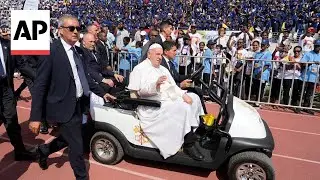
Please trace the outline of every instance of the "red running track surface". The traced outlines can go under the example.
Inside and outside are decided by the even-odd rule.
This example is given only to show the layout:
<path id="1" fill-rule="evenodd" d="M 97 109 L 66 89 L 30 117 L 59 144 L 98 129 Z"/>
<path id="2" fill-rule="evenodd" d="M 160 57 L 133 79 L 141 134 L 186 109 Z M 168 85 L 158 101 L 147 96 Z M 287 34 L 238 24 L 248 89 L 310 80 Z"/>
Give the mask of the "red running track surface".
<path id="1" fill-rule="evenodd" d="M 285 180 L 320 179 L 320 155 L 318 147 L 320 140 L 320 116 L 299 115 L 283 112 L 277 112 L 265 110 L 259 110 L 263 118 L 269 125 L 275 139 L 276 146 L 272 160 L 276 170 L 276 179 Z M 120 163 L 114 166 L 109 166 L 100 164 L 94 161 L 89 154 L 87 156 L 87 168 L 91 179 L 97 180 L 112 179 L 194 179 L 217 179 L 215 173 L 200 169 L 174 165 L 156 163 L 148 161 L 134 159 L 127 157 Z M 48 180 L 65 179 L 74 179 L 72 170 L 68 161 L 67 150 L 55 153 L 49 157 L 48 164 L 50 165 L 48 169 L 44 171 L 40 169 L 37 163 L 25 162 L 15 162 L 13 159 L 12 147 L 5 132 L 5 128 L 1 125 L 0 130 L 0 175 L 1 179 L 12 180 L 21 179 L 25 180 L 44 179 Z M 23 93 L 25 99 L 18 102 L 18 108 L 19 121 L 21 125 L 23 138 L 27 147 L 31 148 L 39 144 L 50 141 L 54 136 L 49 135 L 40 135 L 35 137 L 28 129 L 28 119 L 30 111 L 30 100 L 28 91 L 26 89 Z M 213 112 L 217 109 L 215 105 L 207 103 L 209 112 Z M 17 86 L 20 82 L 16 81 Z"/>

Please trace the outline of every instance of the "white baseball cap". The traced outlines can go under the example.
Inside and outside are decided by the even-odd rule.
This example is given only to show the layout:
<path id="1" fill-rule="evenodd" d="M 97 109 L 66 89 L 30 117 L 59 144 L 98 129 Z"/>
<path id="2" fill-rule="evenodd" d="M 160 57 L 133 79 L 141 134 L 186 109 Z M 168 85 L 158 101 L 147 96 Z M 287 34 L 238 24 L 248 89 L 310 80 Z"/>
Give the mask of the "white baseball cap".
<path id="1" fill-rule="evenodd" d="M 141 30 L 140 35 L 144 36 L 148 34 L 144 31 L 142 31 Z"/>

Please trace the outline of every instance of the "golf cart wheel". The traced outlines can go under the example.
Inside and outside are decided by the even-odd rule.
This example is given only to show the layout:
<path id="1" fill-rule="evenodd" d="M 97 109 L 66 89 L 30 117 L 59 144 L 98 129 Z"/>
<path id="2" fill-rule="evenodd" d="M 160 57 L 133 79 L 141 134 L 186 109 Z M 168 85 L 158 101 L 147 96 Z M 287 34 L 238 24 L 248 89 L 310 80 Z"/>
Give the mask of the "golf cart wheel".
<path id="1" fill-rule="evenodd" d="M 124 155 L 124 152 L 122 147 L 118 140 L 112 135 L 106 132 L 98 132 L 96 133 L 95 133 L 91 140 L 90 145 L 91 151 L 94 159 L 99 162 L 103 164 L 113 165 L 116 164 L 121 161 Z"/>
<path id="2" fill-rule="evenodd" d="M 253 152 L 245 152 L 237 154 L 230 158 L 230 160 L 228 166 L 228 176 L 230 180 L 274 180 L 275 178 L 275 172 L 270 158 L 264 154 L 263 153 L 255 152 L 251 151 Z"/>

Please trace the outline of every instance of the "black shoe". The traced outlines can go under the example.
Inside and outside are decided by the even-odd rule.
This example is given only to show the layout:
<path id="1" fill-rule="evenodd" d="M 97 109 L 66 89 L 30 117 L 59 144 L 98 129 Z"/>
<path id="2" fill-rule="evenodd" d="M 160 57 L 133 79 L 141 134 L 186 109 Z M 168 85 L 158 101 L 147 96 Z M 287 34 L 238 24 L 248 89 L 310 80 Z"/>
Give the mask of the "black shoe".
<path id="1" fill-rule="evenodd" d="M 36 154 L 26 150 L 19 152 L 15 152 L 15 161 L 35 161 L 37 159 Z"/>
<path id="2" fill-rule="evenodd" d="M 48 157 L 43 154 L 39 147 L 37 149 L 38 163 L 41 169 L 44 170 L 48 169 L 47 160 Z"/>
<path id="3" fill-rule="evenodd" d="M 46 123 L 41 123 L 40 128 L 40 129 L 39 133 L 44 134 L 48 134 L 49 132 L 48 131 L 48 127 Z"/>
<path id="4" fill-rule="evenodd" d="M 186 147 L 182 150 L 184 150 L 184 154 L 185 153 L 195 160 L 200 161 L 204 159 L 204 157 L 195 146 L 194 144 L 193 146 L 189 147 L 186 148 Z"/>

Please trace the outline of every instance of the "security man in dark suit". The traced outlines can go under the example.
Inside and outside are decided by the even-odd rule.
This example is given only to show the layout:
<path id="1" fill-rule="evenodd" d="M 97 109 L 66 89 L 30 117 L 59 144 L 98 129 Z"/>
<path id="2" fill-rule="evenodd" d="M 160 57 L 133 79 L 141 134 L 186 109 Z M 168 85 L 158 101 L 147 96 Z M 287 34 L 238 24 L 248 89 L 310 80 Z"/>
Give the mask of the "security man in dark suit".
<path id="1" fill-rule="evenodd" d="M 74 16 L 68 15 L 64 15 L 59 20 L 59 27 L 60 39 L 51 44 L 50 56 L 44 56 L 39 65 L 36 78 L 34 82 L 33 98 L 29 126 L 30 130 L 36 134 L 39 133 L 40 122 L 42 118 L 42 112 L 45 111 L 46 119 L 49 123 L 56 123 L 59 127 L 60 135 L 48 144 L 40 145 L 37 150 L 39 164 L 42 169 L 47 169 L 47 159 L 49 155 L 62 149 L 69 146 L 69 160 L 75 176 L 77 180 L 87 180 L 88 177 L 83 155 L 82 123 L 83 105 L 85 97 L 89 97 L 90 90 L 96 94 L 110 100 L 114 97 L 99 91 L 99 87 L 91 80 L 85 66 L 83 66 L 83 55 L 81 49 L 75 45 L 79 38 L 80 26 L 78 20 Z"/>
<path id="2" fill-rule="evenodd" d="M 106 32 L 102 32 L 104 31 L 98 33 L 98 40 L 96 42 L 96 49 L 97 53 L 100 58 L 101 66 L 102 64 L 105 70 L 109 65 L 110 67 L 111 63 L 111 61 L 110 63 L 109 58 L 107 51 L 107 48 L 105 43 L 107 39 L 107 37 Z"/>
<path id="3" fill-rule="evenodd" d="M 35 79 L 37 66 L 38 62 L 38 57 L 36 56 L 32 56 L 26 55 L 28 56 L 22 56 L 21 59 L 24 63 L 25 64 L 23 68 L 24 72 L 25 73 L 21 74 L 24 78 L 24 81 L 20 86 L 15 92 L 15 94 L 18 98 L 23 90 L 28 86 L 30 91 L 33 85 L 33 80 Z"/>
<path id="4" fill-rule="evenodd" d="M 167 40 L 171 36 L 173 29 L 173 23 L 169 20 L 163 20 L 160 24 L 160 34 L 154 38 L 150 38 L 150 41 L 143 46 L 142 49 L 142 53 L 141 60 L 145 60 L 147 57 L 147 53 L 149 48 L 152 44 L 157 43 L 161 45 L 163 45 L 163 42 Z"/>
<path id="5" fill-rule="evenodd" d="M 207 113 L 205 105 L 203 98 L 203 94 L 201 88 L 195 87 L 190 87 L 192 80 L 188 79 L 188 76 L 179 74 L 175 68 L 174 64 L 172 62 L 176 55 L 177 47 L 175 43 L 176 42 L 168 41 L 164 41 L 162 45 L 163 47 L 163 58 L 161 62 L 161 65 L 168 69 L 176 83 L 181 89 L 184 89 L 190 92 L 192 92 L 198 95 L 200 99 L 205 113 Z"/>
<path id="6" fill-rule="evenodd" d="M 26 56 L 22 56 L 21 59 L 24 64 L 24 66 L 19 70 L 23 72 L 20 74 L 24 77 L 24 81 L 23 82 L 20 86 L 15 92 L 15 95 L 17 98 L 20 97 L 21 92 L 27 87 L 28 87 L 31 95 L 32 97 L 33 87 L 33 82 L 36 76 L 36 71 L 38 66 L 39 56 L 29 55 L 24 55 Z M 46 121 L 44 120 L 41 125 L 40 129 L 40 133 L 43 134 L 48 134 L 48 125 Z"/>
<path id="7" fill-rule="evenodd" d="M 6 40 L 0 37 L 0 99 L 1 103 L 0 110 L 0 125 L 4 124 L 5 128 L 10 139 L 10 141 L 14 148 L 15 159 L 16 161 L 29 160 L 33 160 L 36 158 L 32 154 L 26 150 L 22 140 L 21 132 L 21 128 L 19 124 L 18 119 L 16 107 L 16 99 L 14 95 L 14 90 L 13 75 L 16 68 L 20 70 L 23 65 L 20 56 L 10 56 L 10 44 L 9 40 Z"/>

